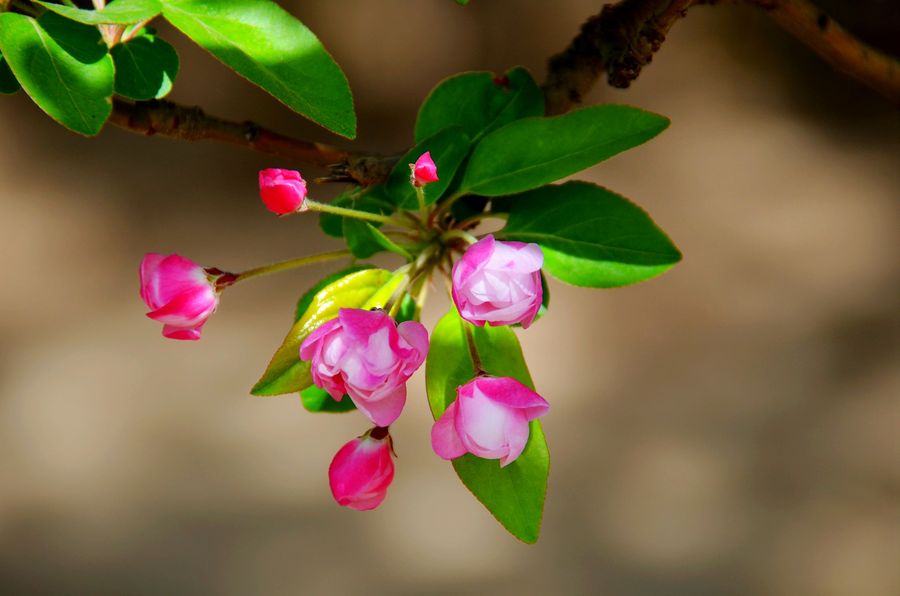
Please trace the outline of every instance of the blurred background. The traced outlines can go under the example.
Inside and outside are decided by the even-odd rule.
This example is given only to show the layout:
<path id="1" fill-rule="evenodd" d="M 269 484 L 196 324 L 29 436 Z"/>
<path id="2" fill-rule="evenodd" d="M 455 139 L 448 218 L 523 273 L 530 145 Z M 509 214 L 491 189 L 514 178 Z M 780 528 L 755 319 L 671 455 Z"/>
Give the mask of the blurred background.
<path id="1" fill-rule="evenodd" d="M 53 123 L 22 94 L 0 99 L 0 248 L 5 255 L 0 310 L 0 587 L 5 594 L 707 594 L 875 596 L 900 594 L 900 267 L 897 238 L 900 185 L 900 113 L 880 97 L 836 73 L 752 8 L 694 8 L 630 90 L 599 86 L 588 100 L 631 103 L 672 117 L 672 127 L 658 139 L 577 176 L 607 185 L 643 205 L 684 251 L 685 261 L 658 279 L 625 289 L 594 291 L 551 283 L 551 313 L 520 336 L 538 388 L 553 405 L 544 423 L 553 455 L 542 539 L 530 547 L 508 536 L 431 451 L 422 371 L 413 379 L 406 413 L 393 428 L 398 455 L 396 480 L 383 507 L 367 514 L 341 509 L 330 499 L 327 465 L 339 446 L 368 428 L 360 414 L 311 415 L 293 397 L 255 398 L 248 394 L 289 325 L 297 296 L 330 270 L 324 265 L 229 289 L 199 343 L 165 341 L 139 298 L 137 268 L 144 251 L 179 252 L 203 264 L 232 270 L 338 247 L 318 231 L 315 216 L 275 220 L 258 200 L 256 174 L 261 167 L 292 166 L 238 148 L 141 137 L 109 126 L 97 139 L 83 139 Z M 350 77 L 360 116 L 359 148 L 394 154 L 410 145 L 417 105 L 437 81 L 458 71 L 527 65 L 541 81 L 547 57 L 564 47 L 600 2 L 476 1 L 464 9 L 448 1 L 281 2 L 319 35 Z M 181 52 L 182 66 L 172 99 L 236 120 L 251 119 L 298 136 L 342 144 L 228 71 L 166 26 L 159 27 Z M 448 305 L 436 291 L 424 319 L 432 325 Z M 875 17 L 882 39 L 897 42 L 897 29 Z M 313 197 L 326 200 L 341 189 L 313 187 Z"/>

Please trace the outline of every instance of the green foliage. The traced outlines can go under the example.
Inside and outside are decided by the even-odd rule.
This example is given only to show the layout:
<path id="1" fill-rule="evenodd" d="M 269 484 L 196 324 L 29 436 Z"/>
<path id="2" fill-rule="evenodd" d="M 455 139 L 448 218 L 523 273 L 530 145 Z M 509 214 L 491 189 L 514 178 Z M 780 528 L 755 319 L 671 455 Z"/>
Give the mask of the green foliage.
<path id="1" fill-rule="evenodd" d="M 466 192 L 487 196 L 496 196 L 520 192 L 544 185 L 582 170 L 621 152 L 645 142 L 666 128 L 669 121 L 664 117 L 632 107 L 616 105 L 600 105 L 583 108 L 560 116 L 546 118 L 528 118 L 515 121 L 487 135 L 476 147 L 469 161 L 460 187 Z"/>
<path id="2" fill-rule="evenodd" d="M 389 214 L 394 211 L 395 207 L 385 193 L 385 189 L 383 185 L 367 188 L 362 194 L 356 186 L 349 191 L 337 197 L 330 203 L 335 206 L 351 208 L 360 211 L 379 214 Z M 346 217 L 324 212 L 319 215 L 319 226 L 327 235 L 339 238 L 344 237 L 343 224 Z"/>
<path id="3" fill-rule="evenodd" d="M 343 218 L 343 235 L 349 248 L 354 256 L 361 259 L 368 258 L 377 253 L 385 251 L 393 252 L 400 255 L 410 261 L 411 256 L 405 249 L 395 243 L 371 223 L 349 218 Z"/>
<path id="4" fill-rule="evenodd" d="M 36 3 L 53 12 L 68 19 L 87 25 L 112 24 L 119 24 L 124 25 L 138 23 L 153 18 L 162 12 L 162 6 L 159 0 L 116 0 L 111 2 L 102 10 L 81 9 L 60 4 L 42 1 L 37 1 Z"/>
<path id="5" fill-rule="evenodd" d="M 19 14 L 7 12 L 0 15 L 0 51 L 21 85 L 40 108 L 61 124 L 74 131 L 86 135 L 97 135 L 113 108 L 109 99 L 113 92 L 114 72 L 113 62 L 97 29 L 71 21 L 51 12 L 46 13 L 38 20 Z"/>
<path id="6" fill-rule="evenodd" d="M 468 72 L 452 76 L 439 83 L 426 98 L 420 108 L 415 127 L 415 141 L 419 143 L 446 128 L 456 126 L 463 128 L 474 145 L 486 134 L 517 119 L 533 116 L 542 116 L 544 112 L 543 94 L 526 68 L 517 67 L 510 70 L 500 79 L 490 72 Z"/>
<path id="7" fill-rule="evenodd" d="M 0 53 L 0 94 L 12 94 L 17 92 L 21 87 L 21 86 L 9 67 L 4 57 Z"/>
<path id="8" fill-rule="evenodd" d="M 342 413 L 352 411 L 356 409 L 354 402 L 345 394 L 340 401 L 335 400 L 328 392 L 315 386 L 310 386 L 300 392 L 301 403 L 306 410 L 316 413 Z"/>
<path id="9" fill-rule="evenodd" d="M 509 532 L 524 542 L 535 543 L 539 535 L 549 470 L 549 453 L 539 420 L 530 422 L 530 438 L 521 456 L 503 469 L 497 460 L 487 460 L 468 454 L 453 460 L 453 467 L 464 484 Z M 513 377 L 529 387 L 533 385 L 516 336 L 508 327 L 490 327 L 478 328 L 464 322 L 452 308 L 438 323 L 433 332 L 426 364 L 426 387 L 433 418 L 438 419 L 457 396 L 457 388 L 473 379 L 475 371 L 467 346 L 463 325 L 468 325 L 472 329 L 480 360 L 486 371 L 493 375 Z"/>
<path id="10" fill-rule="evenodd" d="M 585 182 L 571 182 L 556 186 L 547 186 L 511 197 L 508 223 L 497 236 L 506 239 L 539 243 L 544 253 L 546 271 L 561 280 L 575 285 L 593 287 L 616 287 L 649 279 L 667 270 L 681 259 L 681 254 L 671 241 L 643 210 L 626 199 L 604 188 Z"/>
<path id="11" fill-rule="evenodd" d="M 110 50 L 115 64 L 115 93 L 136 100 L 160 99 L 169 93 L 179 70 L 179 58 L 174 48 L 149 29 L 143 29 L 140 34 L 125 43 L 118 44 Z"/>
<path id="12" fill-rule="evenodd" d="M 355 138 L 356 120 L 351 93 L 344 74 L 314 34 L 298 20 L 270 0 L 219 0 L 212 2 L 201 0 L 163 0 L 163 14 L 174 26 L 239 74 L 261 87 L 295 111 L 331 130 L 349 138 Z"/>
<path id="13" fill-rule="evenodd" d="M 297 322 L 307 311 L 318 293 L 326 287 L 335 282 L 353 273 L 367 269 L 374 268 L 370 265 L 364 264 L 358 264 L 342 269 L 327 276 L 314 285 L 302 295 L 297 304 L 295 312 L 294 322 Z"/>
<path id="14" fill-rule="evenodd" d="M 415 162 L 418 157 L 426 151 L 430 151 L 431 156 L 437 167 L 439 180 L 424 186 L 426 204 L 432 204 L 440 198 L 448 187 L 458 169 L 469 152 L 470 142 L 468 135 L 460 127 L 452 127 L 441 130 L 413 147 L 399 160 L 390 173 L 385 189 L 393 204 L 405 209 L 415 209 L 418 204 L 414 187 L 410 183 L 410 164 Z"/>
<path id="15" fill-rule="evenodd" d="M 341 308 L 368 308 L 384 306 L 403 278 L 383 269 L 365 269 L 348 275 L 328 285 L 315 294 L 304 314 L 296 321 L 275 353 L 262 377 L 251 390 L 252 395 L 271 396 L 300 391 L 312 384 L 308 362 L 299 360 L 299 348 L 305 338 L 320 325 L 336 317 Z"/>

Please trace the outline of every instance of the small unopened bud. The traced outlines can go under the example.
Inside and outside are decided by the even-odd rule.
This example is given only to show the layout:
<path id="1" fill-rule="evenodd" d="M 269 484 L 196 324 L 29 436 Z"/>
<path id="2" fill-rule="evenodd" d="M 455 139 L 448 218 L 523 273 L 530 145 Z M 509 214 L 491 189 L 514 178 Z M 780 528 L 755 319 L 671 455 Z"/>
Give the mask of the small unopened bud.
<path id="1" fill-rule="evenodd" d="M 279 215 L 302 211 L 307 208 L 304 203 L 307 195 L 307 188 L 306 183 L 299 172 L 294 170 L 272 168 L 259 171 L 259 183 L 261 199 L 269 210 Z"/>
<path id="2" fill-rule="evenodd" d="M 382 503 L 394 476 L 394 464 L 392 460 L 391 438 L 386 429 L 379 427 L 345 444 L 336 454 L 329 468 L 329 483 L 334 499 L 339 505 L 362 511 L 374 509 Z"/>
<path id="3" fill-rule="evenodd" d="M 411 174 L 410 181 L 413 186 L 420 187 L 439 180 L 437 173 L 437 167 L 431 157 L 430 152 L 426 152 L 418 158 L 414 164 L 410 164 Z"/>
<path id="4" fill-rule="evenodd" d="M 217 308 L 218 302 L 216 283 L 217 275 L 211 275 L 204 268 L 190 260 L 175 254 L 166 256 L 155 253 L 147 253 L 140 266 L 141 297 L 150 309 L 146 316 L 163 324 L 163 335 L 168 338 L 183 340 L 200 340 L 202 327 Z"/>

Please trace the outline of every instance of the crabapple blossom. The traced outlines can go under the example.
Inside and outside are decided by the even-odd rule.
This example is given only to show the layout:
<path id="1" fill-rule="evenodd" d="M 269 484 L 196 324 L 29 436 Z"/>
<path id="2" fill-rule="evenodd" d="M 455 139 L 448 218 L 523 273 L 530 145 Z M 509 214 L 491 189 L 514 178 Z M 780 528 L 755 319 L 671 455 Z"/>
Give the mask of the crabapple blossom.
<path id="1" fill-rule="evenodd" d="M 529 438 L 529 421 L 545 415 L 550 405 L 539 395 L 515 379 L 508 377 L 480 376 L 457 389 L 457 400 L 450 405 L 432 427 L 432 447 L 436 454 L 445 459 L 456 459 L 467 452 L 486 459 L 499 459 L 501 467 L 505 467 L 520 456 Z"/>
<path id="2" fill-rule="evenodd" d="M 519 323 L 526 328 L 532 323 L 541 306 L 543 295 L 540 273 L 543 262 L 543 253 L 537 244 L 506 241 L 498 241 L 490 234 L 468 247 L 464 254 L 454 265 L 452 271 L 452 298 L 462 318 L 478 326 L 488 323 L 495 326 Z"/>
<path id="3" fill-rule="evenodd" d="M 420 322 L 408 321 L 399 324 L 382 309 L 371 310 L 342 308 L 336 318 L 321 325 L 306 338 L 300 348 L 300 359 L 311 361 L 311 376 L 315 385 L 325 390 L 339 402 L 346 393 L 362 413 L 379 426 L 389 426 L 400 414 L 406 401 L 406 382 L 424 361 L 428 350 L 428 332 Z"/>

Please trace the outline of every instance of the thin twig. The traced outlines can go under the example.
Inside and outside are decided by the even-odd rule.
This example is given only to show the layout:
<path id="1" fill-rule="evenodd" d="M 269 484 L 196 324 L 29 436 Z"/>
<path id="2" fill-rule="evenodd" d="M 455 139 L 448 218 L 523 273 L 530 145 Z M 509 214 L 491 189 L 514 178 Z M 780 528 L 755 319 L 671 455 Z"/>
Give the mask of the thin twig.
<path id="1" fill-rule="evenodd" d="M 141 102 L 131 102 L 115 99 L 110 122 L 119 127 L 148 136 L 156 135 L 170 138 L 190 141 L 211 140 L 232 144 L 304 164 L 326 168 L 331 172 L 328 181 L 353 182 L 365 186 L 385 181 L 395 160 L 341 149 L 325 144 L 296 139 L 270 130 L 250 121 L 241 123 L 227 120 L 206 114 L 201 108 L 184 106 L 165 100 Z"/>
<path id="2" fill-rule="evenodd" d="M 721 0 L 622 0 L 603 7 L 602 11 L 585 22 L 580 32 L 563 52 L 551 58 L 544 90 L 548 114 L 564 113 L 582 101 L 602 73 L 606 71 L 610 86 L 627 88 L 660 48 L 670 29 L 693 5 L 717 3 Z M 729 0 L 758 6 L 778 24 L 836 68 L 867 85 L 896 103 L 900 103 L 900 61 L 869 46 L 846 31 L 808 0 Z"/>

